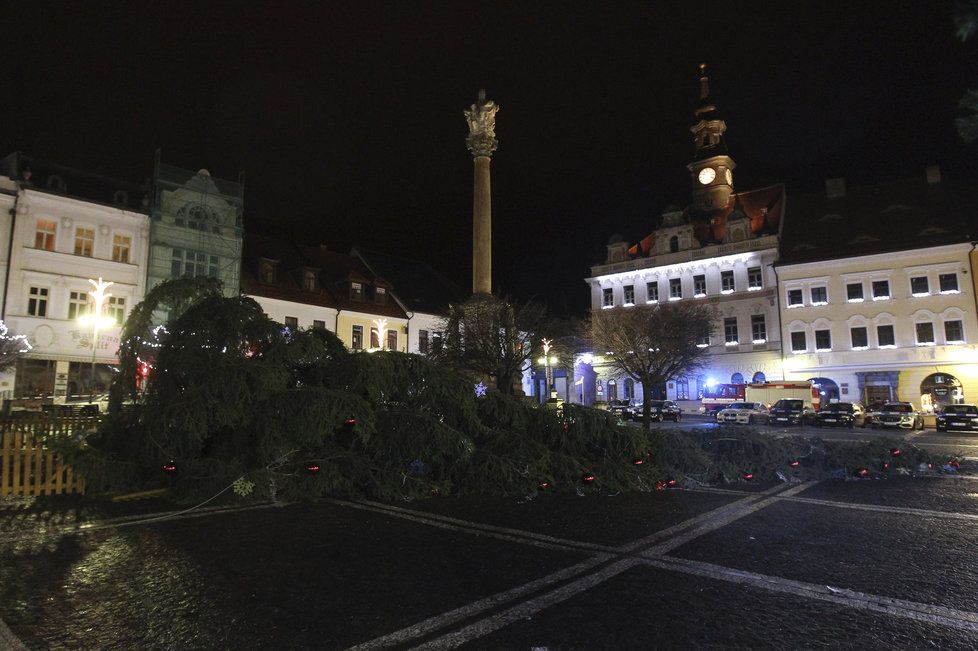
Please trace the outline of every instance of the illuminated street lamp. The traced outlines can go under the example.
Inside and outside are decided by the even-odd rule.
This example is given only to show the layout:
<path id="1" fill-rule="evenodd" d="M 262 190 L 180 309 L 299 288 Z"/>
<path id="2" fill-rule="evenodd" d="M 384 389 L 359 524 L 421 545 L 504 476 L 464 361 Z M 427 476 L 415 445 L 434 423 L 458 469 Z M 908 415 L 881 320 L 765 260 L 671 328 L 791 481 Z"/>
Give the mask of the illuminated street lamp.
<path id="1" fill-rule="evenodd" d="M 100 328 L 106 328 L 115 324 L 115 319 L 104 315 L 103 312 L 106 299 L 113 294 L 104 292 L 114 282 L 104 282 L 101 277 L 97 281 L 90 279 L 88 280 L 95 288 L 87 293 L 93 298 L 94 307 L 91 313 L 82 315 L 76 319 L 80 326 L 92 326 L 92 351 L 90 395 L 94 395 L 96 376 L 96 359 L 98 332 Z"/>
<path id="2" fill-rule="evenodd" d="M 557 399 L 556 390 L 553 384 L 552 367 L 557 364 L 558 360 L 557 356 L 550 356 L 549 353 L 551 346 L 552 340 L 542 339 L 544 356 L 538 359 L 538 363 L 544 365 L 545 369 L 546 384 L 549 395 L 549 399 Z"/>

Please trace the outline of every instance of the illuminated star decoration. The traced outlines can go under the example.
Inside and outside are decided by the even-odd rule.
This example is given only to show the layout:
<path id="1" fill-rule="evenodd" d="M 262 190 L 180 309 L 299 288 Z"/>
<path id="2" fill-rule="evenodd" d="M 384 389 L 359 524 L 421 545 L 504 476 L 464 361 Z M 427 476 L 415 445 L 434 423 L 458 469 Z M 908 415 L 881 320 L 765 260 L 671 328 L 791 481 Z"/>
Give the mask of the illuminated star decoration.
<path id="1" fill-rule="evenodd" d="M 485 384 L 481 381 L 475 385 L 475 393 L 477 397 L 484 397 L 486 394 L 487 388 Z"/>

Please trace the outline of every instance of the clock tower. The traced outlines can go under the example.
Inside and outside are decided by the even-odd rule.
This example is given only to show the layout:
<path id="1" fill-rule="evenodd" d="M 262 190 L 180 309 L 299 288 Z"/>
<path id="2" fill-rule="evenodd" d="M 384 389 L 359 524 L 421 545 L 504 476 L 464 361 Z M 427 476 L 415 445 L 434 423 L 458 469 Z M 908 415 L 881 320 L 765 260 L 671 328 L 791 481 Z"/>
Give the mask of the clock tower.
<path id="1" fill-rule="evenodd" d="M 691 127 L 695 149 L 694 160 L 687 167 L 691 173 L 693 204 L 699 212 L 712 212 L 728 205 L 733 189 L 733 176 L 732 172 L 736 165 L 732 158 L 727 154 L 727 148 L 723 135 L 726 129 L 726 125 L 709 98 L 709 79 L 706 72 L 706 64 L 700 64 L 700 97 L 698 106 L 694 112 L 697 123 Z"/>

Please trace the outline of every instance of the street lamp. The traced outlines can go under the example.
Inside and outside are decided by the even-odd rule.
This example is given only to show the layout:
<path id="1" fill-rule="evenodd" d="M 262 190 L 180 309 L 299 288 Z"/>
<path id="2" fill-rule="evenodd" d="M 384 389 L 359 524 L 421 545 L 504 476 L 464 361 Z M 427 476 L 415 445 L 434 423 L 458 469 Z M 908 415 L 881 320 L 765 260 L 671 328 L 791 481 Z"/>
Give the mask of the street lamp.
<path id="1" fill-rule="evenodd" d="M 94 307 L 91 313 L 82 315 L 77 318 L 79 325 L 92 327 L 92 350 L 90 395 L 94 396 L 96 377 L 96 356 L 98 332 L 100 328 L 106 328 L 115 324 L 115 319 L 104 315 L 103 312 L 105 301 L 112 294 L 104 292 L 114 282 L 104 282 L 101 277 L 97 281 L 90 279 L 88 280 L 95 288 L 87 293 L 93 298 Z"/>
<path id="2" fill-rule="evenodd" d="M 558 360 L 557 356 L 550 356 L 549 353 L 551 346 L 552 340 L 542 339 L 544 356 L 538 359 L 539 363 L 545 366 L 545 372 L 546 384 L 549 395 L 549 399 L 557 399 L 555 387 L 553 385 L 552 366 L 557 364 Z"/>

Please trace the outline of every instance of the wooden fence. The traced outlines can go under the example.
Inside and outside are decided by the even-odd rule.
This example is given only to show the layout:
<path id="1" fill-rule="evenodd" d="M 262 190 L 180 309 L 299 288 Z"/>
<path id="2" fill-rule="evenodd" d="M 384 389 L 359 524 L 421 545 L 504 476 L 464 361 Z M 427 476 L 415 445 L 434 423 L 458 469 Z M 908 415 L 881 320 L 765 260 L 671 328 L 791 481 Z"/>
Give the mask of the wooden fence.
<path id="1" fill-rule="evenodd" d="M 78 417 L 56 418 L 40 416 L 31 418 L 0 419 L 0 493 L 0 497 L 13 496 L 34 496 L 84 492 L 84 480 L 73 473 L 72 468 L 64 463 L 58 454 L 46 444 L 59 437 L 80 436 L 96 427 L 99 419 L 90 417 Z"/>

